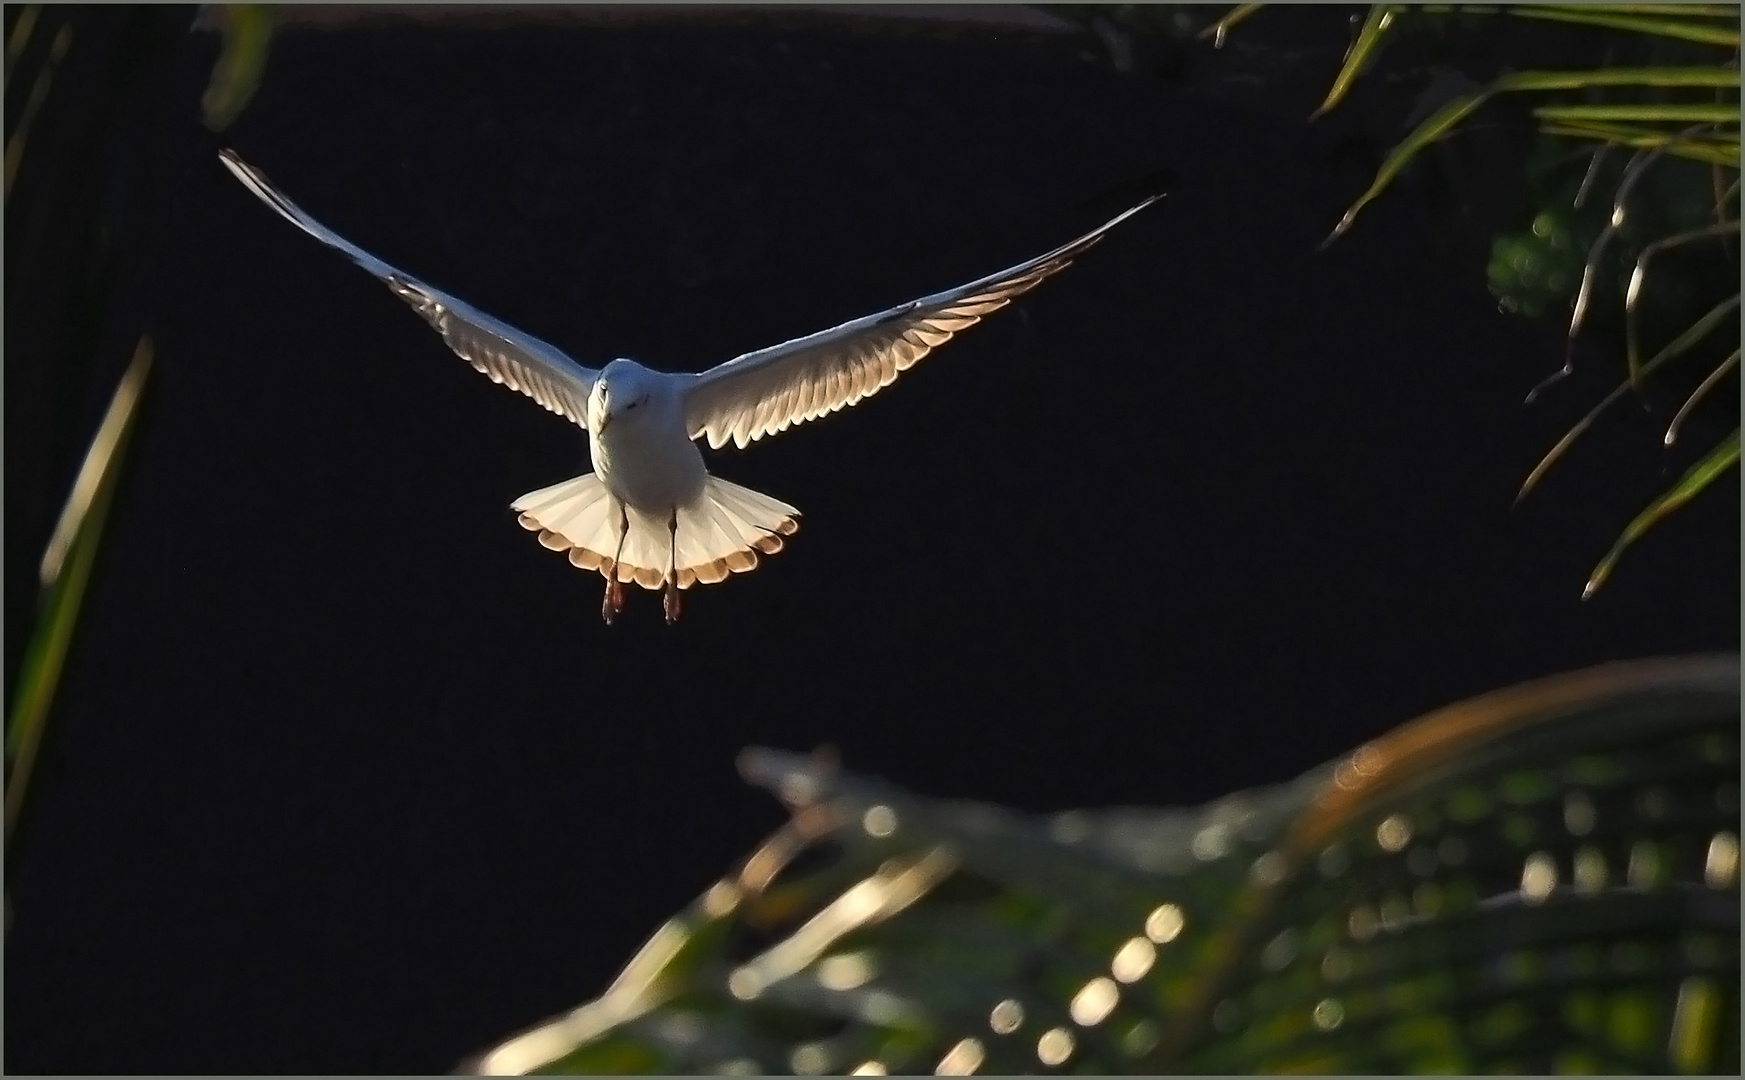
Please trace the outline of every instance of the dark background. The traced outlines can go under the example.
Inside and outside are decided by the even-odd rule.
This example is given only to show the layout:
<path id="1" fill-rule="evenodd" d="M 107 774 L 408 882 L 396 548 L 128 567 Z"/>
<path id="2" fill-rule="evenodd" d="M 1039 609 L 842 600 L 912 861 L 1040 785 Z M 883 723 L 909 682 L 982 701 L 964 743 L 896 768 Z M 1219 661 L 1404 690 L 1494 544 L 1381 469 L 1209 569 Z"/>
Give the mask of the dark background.
<path id="1" fill-rule="evenodd" d="M 290 27 L 276 40 L 264 85 L 227 140 L 308 210 L 363 247 L 596 365 L 617 355 L 687 371 L 1008 266 L 1097 224 L 1158 169 L 1176 170 L 1179 187 L 1063 275 L 943 349 L 871 403 L 710 460 L 720 474 L 801 507 L 803 531 L 755 573 L 689 593 L 682 623 L 662 626 L 658 594 L 636 590 L 618 627 L 599 623 L 600 577 L 573 570 L 514 523 L 513 498 L 587 469 L 585 434 L 476 375 L 382 287 L 270 214 L 219 167 L 196 108 L 217 47 L 211 34 L 187 35 L 129 123 L 146 245 L 116 303 L 150 323 L 160 358 L 65 680 L 9 895 L 7 1072 L 430 1072 L 599 992 L 643 939 L 781 821 L 779 807 L 734 776 L 741 746 L 838 747 L 846 765 L 928 792 L 1044 810 L 1114 804 L 1187 804 L 1290 777 L 1422 711 L 1514 681 L 1616 658 L 1738 647 L 1738 497 L 1727 480 L 1641 543 L 1594 602 L 1578 600 L 1586 574 L 1628 518 L 1684 467 L 1658 450 L 1659 418 L 1626 403 L 1518 509 L 1509 503 L 1527 469 L 1618 375 L 1606 352 L 1530 410 L 1521 396 L 1561 361 L 1561 327 L 1500 315 L 1482 280 L 1488 237 L 1434 183 L 1406 182 L 1324 253 L 1315 247 L 1370 176 L 1357 121 L 1304 122 L 1347 42 L 1341 23 L 1283 14 L 1246 47 L 1278 41 L 1278 77 L 1261 90 L 1227 72 L 1256 53 L 1204 51 L 1186 67 L 1116 71 L 1090 35 L 947 22 L 789 16 L 584 19 L 489 29 L 454 19 Z M 8 660 L 29 624 L 28 574 L 132 341 L 121 336 L 70 396 L 75 424 L 33 406 L 12 261 L 7 299 Z"/>

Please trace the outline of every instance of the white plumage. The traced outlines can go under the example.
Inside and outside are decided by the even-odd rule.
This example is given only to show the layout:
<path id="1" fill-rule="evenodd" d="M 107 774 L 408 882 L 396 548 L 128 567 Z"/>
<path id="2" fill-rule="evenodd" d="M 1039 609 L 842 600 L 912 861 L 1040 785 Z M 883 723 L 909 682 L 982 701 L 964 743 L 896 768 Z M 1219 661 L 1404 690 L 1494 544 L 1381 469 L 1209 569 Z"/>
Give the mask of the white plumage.
<path id="1" fill-rule="evenodd" d="M 1052 275 L 1158 196 L 1149 198 L 1075 241 L 1000 273 L 808 336 L 740 356 L 699 374 L 662 373 L 623 358 L 596 369 L 584 367 L 551 346 L 397 270 L 327 229 L 276 190 L 260 172 L 226 149 L 220 159 L 243 184 L 286 219 L 376 276 L 431 323 L 453 350 L 489 378 L 524 394 L 587 430 L 595 471 L 524 495 L 512 506 L 545 547 L 567 552 L 574 565 L 599 572 L 608 580 L 602 616 L 610 623 L 623 604 L 622 583 L 664 590 L 667 620 L 677 620 L 680 590 L 752 569 L 797 530 L 798 509 L 708 474 L 695 440 L 744 448 L 757 439 L 850 406 L 877 392 L 936 348 Z"/>

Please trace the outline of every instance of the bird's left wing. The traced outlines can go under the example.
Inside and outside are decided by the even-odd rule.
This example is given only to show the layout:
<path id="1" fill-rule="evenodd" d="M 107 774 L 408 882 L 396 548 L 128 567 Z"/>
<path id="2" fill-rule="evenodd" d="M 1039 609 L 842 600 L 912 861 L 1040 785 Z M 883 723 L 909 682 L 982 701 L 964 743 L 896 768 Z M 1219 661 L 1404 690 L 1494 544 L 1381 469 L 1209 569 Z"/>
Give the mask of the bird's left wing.
<path id="1" fill-rule="evenodd" d="M 510 326 L 445 293 L 419 281 L 366 252 L 324 226 L 285 197 L 259 171 L 228 149 L 219 151 L 222 162 L 252 193 L 306 233 L 339 251 L 380 280 L 424 317 L 442 336 L 453 351 L 494 382 L 509 386 L 584 428 L 587 424 L 587 400 L 599 372 L 577 363 L 555 347 Z"/>
<path id="2" fill-rule="evenodd" d="M 716 449 L 731 441 L 741 448 L 757 439 L 854 404 L 889 384 L 932 350 L 1065 267 L 1116 226 L 1162 196 L 1152 196 L 1088 234 L 1046 254 L 988 277 L 814 334 L 740 356 L 691 378 L 685 389 L 685 416 L 691 438 L 704 437 Z"/>

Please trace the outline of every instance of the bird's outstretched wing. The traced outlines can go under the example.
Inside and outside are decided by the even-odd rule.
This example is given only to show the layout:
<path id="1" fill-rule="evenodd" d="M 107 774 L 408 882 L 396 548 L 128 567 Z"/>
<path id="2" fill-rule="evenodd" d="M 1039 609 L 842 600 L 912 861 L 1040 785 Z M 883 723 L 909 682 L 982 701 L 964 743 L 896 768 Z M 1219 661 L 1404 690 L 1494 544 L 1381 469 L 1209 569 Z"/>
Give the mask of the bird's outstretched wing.
<path id="1" fill-rule="evenodd" d="M 468 304 L 423 283 L 371 255 L 319 223 L 278 191 L 259 170 L 248 164 L 229 149 L 220 150 L 221 161 L 256 196 L 309 235 L 338 250 L 381 281 L 425 318 L 443 337 L 452 350 L 493 381 L 520 392 L 585 428 L 587 421 L 587 400 L 598 372 L 578 364 L 556 348 L 485 314 Z"/>
<path id="2" fill-rule="evenodd" d="M 1062 269 L 1119 224 L 1160 197 L 1150 197 L 1090 233 L 1034 259 L 979 280 L 820 332 L 740 356 L 693 377 L 686 387 L 685 416 L 691 438 L 705 437 L 716 449 L 731 441 L 741 448 L 759 438 L 855 404 L 888 384 L 934 349 Z"/>

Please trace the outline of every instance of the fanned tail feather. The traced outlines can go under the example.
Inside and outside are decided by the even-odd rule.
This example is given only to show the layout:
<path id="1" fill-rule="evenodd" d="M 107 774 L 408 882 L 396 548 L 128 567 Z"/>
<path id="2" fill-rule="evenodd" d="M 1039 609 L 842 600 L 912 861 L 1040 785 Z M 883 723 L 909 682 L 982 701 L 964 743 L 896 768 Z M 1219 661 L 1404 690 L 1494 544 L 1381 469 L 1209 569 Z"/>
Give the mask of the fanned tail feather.
<path id="1" fill-rule="evenodd" d="M 592 472 L 524 495 L 511 504 L 524 528 L 538 532 L 542 546 L 567 553 L 572 565 L 651 590 L 662 588 L 667 576 L 670 542 L 668 519 L 622 507 Z M 797 532 L 799 511 L 788 504 L 710 475 L 694 503 L 677 509 L 676 578 L 680 588 L 717 583 L 732 573 L 754 570 L 761 556 L 781 551 L 785 537 Z M 613 562 L 623 518 L 628 518 L 629 527 L 616 568 Z"/>

